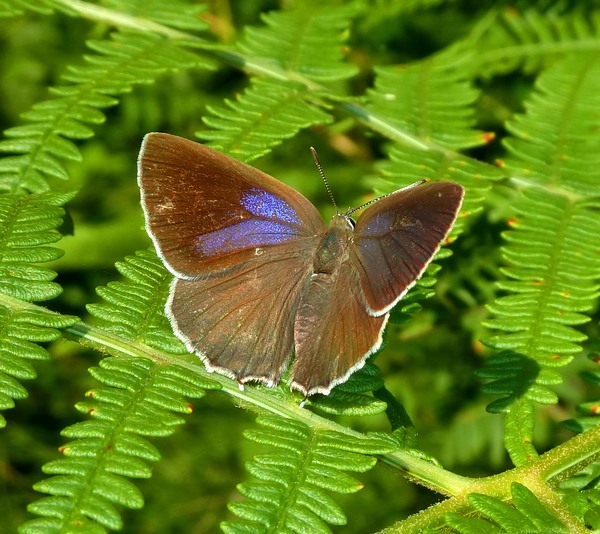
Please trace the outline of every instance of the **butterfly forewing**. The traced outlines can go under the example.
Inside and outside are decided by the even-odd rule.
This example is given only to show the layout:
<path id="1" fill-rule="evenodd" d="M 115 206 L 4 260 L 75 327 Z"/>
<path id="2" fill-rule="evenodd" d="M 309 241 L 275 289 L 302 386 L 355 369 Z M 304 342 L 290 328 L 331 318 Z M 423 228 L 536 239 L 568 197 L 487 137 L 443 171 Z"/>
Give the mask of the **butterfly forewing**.
<path id="1" fill-rule="evenodd" d="M 192 279 L 224 269 L 235 267 L 253 257 L 258 249 L 276 247 L 280 244 L 320 233 L 325 228 L 317 209 L 297 191 L 260 171 L 192 141 L 167 134 L 153 133 L 145 136 L 138 164 L 138 176 L 148 231 L 168 268 L 178 277 Z"/>
<path id="2" fill-rule="evenodd" d="M 464 193 L 462 186 L 449 182 L 440 182 L 406 188 L 383 198 L 371 206 L 359 217 L 355 229 L 354 246 L 355 262 L 360 275 L 360 283 L 366 305 L 371 314 L 378 316 L 387 313 L 407 291 L 421 275 L 450 231 L 460 209 Z"/>

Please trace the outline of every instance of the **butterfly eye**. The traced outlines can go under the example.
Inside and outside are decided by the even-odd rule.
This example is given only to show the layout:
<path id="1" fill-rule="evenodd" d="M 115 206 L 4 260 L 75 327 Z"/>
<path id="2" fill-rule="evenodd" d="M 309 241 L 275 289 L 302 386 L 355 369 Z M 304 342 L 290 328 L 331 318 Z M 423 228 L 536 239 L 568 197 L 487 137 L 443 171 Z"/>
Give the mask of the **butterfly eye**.
<path id="1" fill-rule="evenodd" d="M 346 216 L 346 220 L 351 228 L 354 229 L 356 225 L 356 221 L 352 218 L 348 216 Z"/>

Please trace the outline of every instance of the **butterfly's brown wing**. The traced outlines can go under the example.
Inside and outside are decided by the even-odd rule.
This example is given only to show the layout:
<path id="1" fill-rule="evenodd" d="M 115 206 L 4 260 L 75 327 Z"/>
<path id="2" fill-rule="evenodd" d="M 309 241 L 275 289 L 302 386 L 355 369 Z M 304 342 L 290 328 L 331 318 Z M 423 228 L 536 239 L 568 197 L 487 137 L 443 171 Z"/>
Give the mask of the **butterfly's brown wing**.
<path id="1" fill-rule="evenodd" d="M 296 358 L 292 370 L 292 387 L 299 390 L 306 396 L 318 393 L 328 394 L 335 385 L 345 382 L 353 372 L 362 367 L 368 356 L 380 347 L 387 316 L 374 317 L 367 312 L 359 285 L 359 277 L 355 266 L 345 261 L 340 267 L 335 277 L 312 277 L 307 288 L 303 294 L 297 312 L 295 327 L 295 342 Z"/>
<path id="2" fill-rule="evenodd" d="M 298 254 L 298 242 L 291 245 L 280 245 L 266 258 L 244 263 L 240 268 L 229 271 L 223 276 L 212 276 L 197 280 L 174 279 L 166 311 L 179 338 L 201 357 L 209 370 L 215 370 L 244 383 L 250 381 L 260 381 L 270 386 L 279 383 L 282 372 L 286 369 L 293 352 L 294 331 L 293 326 L 300 295 L 310 273 L 310 265 L 303 256 Z M 310 250 L 310 243 L 305 243 L 306 249 Z"/>
<path id="3" fill-rule="evenodd" d="M 292 369 L 292 387 L 301 391 L 307 396 L 316 393 L 327 394 L 335 385 L 346 381 L 353 372 L 364 364 L 366 357 L 380 346 L 382 332 L 388 317 L 373 317 L 367 312 L 361 292 L 359 274 L 353 262 L 353 228 L 349 219 L 337 214 L 332 220 L 329 228 L 315 248 L 313 268 L 310 278 L 300 297 L 294 326 L 296 359 Z"/>
<path id="4" fill-rule="evenodd" d="M 439 182 L 423 185 L 410 186 L 381 199 L 365 210 L 358 220 L 355 229 L 353 262 L 359 272 L 360 284 L 369 313 L 377 316 L 386 314 L 406 293 L 423 273 L 452 227 L 460 209 L 464 193 L 462 186 L 451 182 Z"/>
<path id="5" fill-rule="evenodd" d="M 323 233 L 325 226 L 317 210 L 306 198 L 292 188 L 256 169 L 202 145 L 170 134 L 151 133 L 144 138 L 138 162 L 138 177 L 147 230 L 166 266 L 179 278 L 192 279 L 219 271 L 234 268 L 247 261 L 255 259 L 255 249 L 260 248 L 265 254 L 277 245 Z"/>
<path id="6" fill-rule="evenodd" d="M 460 185 L 447 182 L 406 188 L 384 198 L 370 206 L 359 219 L 354 230 L 344 229 L 345 237 L 326 239 L 317 247 L 317 256 L 322 253 L 324 258 L 339 258 L 335 272 L 314 273 L 300 301 L 295 325 L 296 360 L 293 367 L 293 387 L 308 395 L 315 393 L 328 393 L 332 387 L 347 380 L 352 373 L 363 365 L 367 357 L 380 347 L 384 328 L 391 308 L 406 292 L 424 271 L 453 224 L 462 203 L 463 190 Z"/>
<path id="7" fill-rule="evenodd" d="M 148 232 L 165 264 L 176 275 L 166 309 L 177 336 L 202 357 L 209 369 L 218 371 L 240 381 L 259 380 L 269 384 L 276 384 L 291 355 L 293 344 L 293 323 L 299 296 L 310 270 L 316 241 L 325 228 L 321 218 L 314 206 L 298 192 L 266 174 L 197 143 L 167 134 L 154 133 L 146 136 L 140 153 L 138 177 Z"/>

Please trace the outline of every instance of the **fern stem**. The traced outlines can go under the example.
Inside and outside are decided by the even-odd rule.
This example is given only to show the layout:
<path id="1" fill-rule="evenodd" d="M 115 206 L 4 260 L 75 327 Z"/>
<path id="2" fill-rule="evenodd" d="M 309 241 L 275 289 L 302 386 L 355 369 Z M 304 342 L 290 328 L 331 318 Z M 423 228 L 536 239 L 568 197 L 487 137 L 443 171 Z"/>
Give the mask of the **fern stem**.
<path id="1" fill-rule="evenodd" d="M 192 41 L 202 41 L 201 39 L 189 33 L 179 31 L 165 25 L 159 24 L 144 18 L 128 15 L 121 12 L 110 9 L 79 0 L 54 0 L 55 4 L 66 12 L 73 11 L 87 19 L 105 23 L 113 26 L 146 32 L 152 32 L 175 40 Z"/>
<path id="2" fill-rule="evenodd" d="M 571 438 L 568 442 L 562 444 L 541 455 L 534 468 L 547 480 L 554 478 L 565 478 L 574 472 L 580 471 L 589 465 L 600 460 L 600 424 Z"/>
<path id="3" fill-rule="evenodd" d="M 473 480 L 448 471 L 429 461 L 417 458 L 409 452 L 402 450 L 392 453 L 380 456 L 380 460 L 387 465 L 391 466 L 406 473 L 411 480 L 433 490 L 444 494 L 448 496 L 455 496 L 463 493 L 471 487 Z"/>
<path id="4" fill-rule="evenodd" d="M 441 147 L 428 144 L 405 131 L 400 130 L 392 125 L 389 121 L 375 115 L 367 110 L 363 107 L 357 104 L 344 102 L 340 104 L 340 107 L 352 116 L 370 125 L 377 131 L 389 138 L 419 149 L 426 150 L 432 150 L 445 151 Z"/>
<path id="5" fill-rule="evenodd" d="M 78 342 L 85 346 L 90 346 L 117 356 L 126 355 L 149 358 L 157 362 L 178 365 L 220 384 L 222 392 L 235 399 L 238 404 L 256 411 L 263 412 L 302 422 L 315 430 L 327 430 L 361 439 L 366 438 L 363 434 L 320 416 L 306 409 L 299 408 L 300 397 L 276 390 L 257 387 L 240 388 L 237 383 L 224 376 L 207 372 L 194 361 L 185 359 L 180 355 L 171 355 L 139 343 L 132 342 L 99 328 L 81 322 L 64 330 L 65 337 Z M 407 451 L 400 450 L 393 453 L 378 456 L 381 462 L 409 474 L 410 478 L 425 486 L 448 495 L 455 495 L 464 491 L 471 484 L 468 478 L 447 471 L 429 461 L 419 458 Z"/>

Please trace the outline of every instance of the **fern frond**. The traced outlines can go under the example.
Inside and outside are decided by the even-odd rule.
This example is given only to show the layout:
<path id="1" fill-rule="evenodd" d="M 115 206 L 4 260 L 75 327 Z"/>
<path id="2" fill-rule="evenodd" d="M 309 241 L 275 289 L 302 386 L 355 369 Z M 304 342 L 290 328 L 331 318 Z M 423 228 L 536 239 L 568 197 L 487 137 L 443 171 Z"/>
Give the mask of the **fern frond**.
<path id="1" fill-rule="evenodd" d="M 248 162 L 269 152 L 272 147 L 281 144 L 282 140 L 292 137 L 300 130 L 316 124 L 329 124 L 332 120 L 331 116 L 319 108 L 307 102 L 307 89 L 299 84 L 285 84 L 255 79 L 251 87 L 235 101 L 225 100 L 225 106 L 217 107 L 212 105 L 207 108 L 211 115 L 203 117 L 203 122 L 213 129 L 199 132 L 201 138 L 212 141 L 213 147 L 238 159 Z"/>
<path id="2" fill-rule="evenodd" d="M 473 129 L 474 119 L 474 111 L 473 104 L 478 96 L 478 91 L 472 86 L 471 75 L 471 58 L 467 55 L 458 53 L 454 50 L 449 50 L 431 58 L 409 65 L 376 68 L 375 89 L 369 91 L 367 110 L 372 116 L 367 117 L 369 124 L 385 135 L 404 144 L 408 144 L 421 148 L 436 146 L 457 150 L 482 145 L 493 139 L 493 135 Z"/>
<path id="3" fill-rule="evenodd" d="M 536 91 L 526 104 L 527 114 L 519 117 L 508 126 L 514 137 L 507 140 L 505 144 L 512 155 L 504 167 L 524 189 L 514 206 L 515 216 L 511 223 L 512 229 L 503 234 L 507 243 L 503 248 L 504 259 L 510 264 L 503 272 L 511 280 L 499 283 L 499 287 L 510 295 L 498 298 L 489 308 L 495 316 L 486 325 L 503 333 L 488 339 L 489 345 L 504 352 L 490 359 L 480 376 L 497 380 L 486 386 L 486 391 L 508 395 L 488 406 L 491 412 L 507 412 L 507 447 L 517 465 L 534 457 L 531 413 L 535 402 L 547 404 L 556 402 L 556 396 L 547 386 L 559 383 L 561 378 L 555 369 L 568 364 L 586 336 L 572 327 L 588 321 L 587 312 L 592 309 L 599 290 L 600 259 L 597 254 L 597 239 L 600 234 L 600 215 L 593 200 L 600 190 L 597 160 L 600 149 L 600 141 L 595 133 L 600 127 L 600 119 L 589 117 L 589 110 L 600 106 L 600 62 L 595 57 L 580 56 L 564 59 L 540 76 Z"/>
<path id="4" fill-rule="evenodd" d="M 310 101 L 315 101 L 315 96 L 311 94 L 310 81 L 326 82 L 346 79 L 356 73 L 356 67 L 342 61 L 341 46 L 352 10 L 338 7 L 333 8 L 308 2 L 298 3 L 294 10 L 263 15 L 266 26 L 261 28 L 247 28 L 238 47 L 246 56 L 246 61 L 272 71 L 271 76 L 280 71 L 282 79 L 261 80 L 255 79 L 251 87 L 234 102 L 226 101 L 226 106 L 208 108 L 211 115 L 203 118 L 204 122 L 214 130 L 199 132 L 201 138 L 212 141 L 215 148 L 248 162 L 265 154 L 284 139 L 292 137 L 301 129 L 317 124 L 329 124 L 333 120 L 331 116 Z M 295 83 L 296 78 L 304 83 Z"/>
<path id="5" fill-rule="evenodd" d="M 198 31 L 207 31 L 208 25 L 201 17 L 207 6 L 199 3 L 191 3 L 185 0 L 170 0 L 166 5 L 164 1 L 158 0 L 104 0 L 102 3 L 106 8 L 113 9 L 118 12 L 138 16 L 156 23 L 183 30 Z"/>
<path id="6" fill-rule="evenodd" d="M 354 7 L 337 5 L 332 7 L 320 2 L 308 1 L 295 4 L 295 8 L 285 12 L 272 12 L 262 16 L 266 26 L 262 28 L 249 27 L 245 29 L 244 35 L 238 46 L 242 52 L 290 75 L 294 74 L 313 81 L 326 82 L 346 79 L 357 73 L 356 65 L 343 63 L 342 46 L 342 39 L 348 28 L 349 19 L 354 12 Z"/>
<path id="7" fill-rule="evenodd" d="M 581 404 L 577 406 L 577 410 L 580 414 L 577 418 L 564 421 L 562 423 L 565 427 L 574 432 L 583 432 L 592 428 L 600 423 L 600 398 L 596 397 L 595 399 Z M 597 390 L 600 386 L 600 370 L 586 370 L 581 373 L 581 378 L 591 385 Z M 600 339 L 597 338 L 592 341 L 588 356 L 588 359 L 592 361 L 595 365 L 600 365 Z"/>
<path id="8" fill-rule="evenodd" d="M 64 80 L 73 84 L 56 87 L 50 90 L 56 97 L 39 103 L 22 115 L 30 124 L 14 127 L 5 131 L 7 139 L 0 142 L 0 152 L 20 154 L 0 159 L 0 189 L 15 191 L 22 189 L 37 192 L 48 190 L 51 179 L 67 180 L 68 176 L 62 160 L 78 161 L 81 157 L 78 149 L 70 139 L 83 139 L 91 137 L 94 132 L 87 126 L 104 122 L 104 114 L 99 110 L 116 104 L 117 100 L 111 96 L 127 92 L 136 84 L 147 83 L 166 71 L 194 66 L 208 66 L 201 63 L 198 57 L 179 48 L 169 41 L 150 34 L 115 33 L 111 41 L 89 41 L 88 46 L 98 54 L 86 56 L 87 65 L 69 68 L 70 73 L 64 76 Z"/>
<path id="9" fill-rule="evenodd" d="M 188 414 L 193 410 L 184 397 L 201 398 L 212 384 L 204 381 L 197 374 L 173 365 L 157 364 L 148 359 L 108 357 L 100 362 L 100 367 L 91 369 L 91 373 L 103 386 L 88 392 L 89 401 L 77 403 L 76 407 L 81 412 L 90 415 L 93 419 L 70 426 L 61 433 L 65 436 L 76 439 L 60 448 L 65 457 L 50 462 L 43 467 L 44 472 L 54 476 L 37 483 L 34 487 L 37 491 L 51 495 L 29 505 L 29 511 L 43 517 L 26 522 L 21 528 L 22 533 L 80 531 L 100 531 L 104 528 L 121 529 L 123 525 L 117 506 L 138 509 L 144 505 L 142 495 L 129 478 L 148 478 L 152 475 L 148 462 L 156 462 L 160 457 L 157 449 L 142 436 L 163 437 L 173 434 L 176 426 L 185 422 L 178 414 Z"/>
<path id="10" fill-rule="evenodd" d="M 478 517 L 464 517 L 454 513 L 447 514 L 446 521 L 448 525 L 461 534 L 498 533 L 519 533 L 543 534 L 547 533 L 560 534 L 567 534 L 568 530 L 540 501 L 537 496 L 526 487 L 518 483 L 513 483 L 511 487 L 512 505 L 489 495 L 471 494 L 468 498 L 469 502 L 485 519 Z"/>
<path id="11" fill-rule="evenodd" d="M 360 24 L 363 33 L 371 33 L 376 32 L 390 24 L 390 21 L 401 21 L 403 16 L 407 16 L 415 11 L 431 8 L 443 3 L 443 0 L 404 0 L 402 3 L 395 0 L 372 0 L 369 4 L 365 4 L 366 9 L 361 13 Z"/>
<path id="12" fill-rule="evenodd" d="M 379 375 L 379 370 L 375 364 L 368 362 L 365 366 L 353 374 L 348 381 L 335 387 L 329 395 L 318 395 L 308 398 L 306 403 L 328 414 L 360 416 L 376 415 L 385 411 L 387 407 L 386 403 L 370 395 L 374 391 L 383 386 L 383 381 Z"/>
<path id="13" fill-rule="evenodd" d="M 122 281 L 109 282 L 107 286 L 98 288 L 97 292 L 106 302 L 88 305 L 87 308 L 90 313 L 101 320 L 103 328 L 116 334 L 127 341 L 137 341 L 171 353 L 183 354 L 188 352 L 181 342 L 175 337 L 163 311 L 172 278 L 155 254 L 149 251 L 138 251 L 135 256 L 127 257 L 124 262 L 118 262 L 115 267 L 127 279 Z"/>
<path id="14" fill-rule="evenodd" d="M 238 485 L 238 489 L 247 499 L 242 502 L 231 503 L 228 508 L 242 520 L 222 524 L 223 531 L 230 533 L 253 532 L 259 531 L 330 532 L 327 524 L 342 525 L 346 523 L 345 515 L 329 494 L 331 492 L 342 494 L 353 493 L 361 489 L 363 485 L 345 472 L 365 472 L 375 465 L 376 459 L 371 455 L 391 452 L 398 447 L 396 441 L 374 437 L 363 439 L 317 430 L 297 421 L 273 417 L 261 417 L 256 420 L 262 428 L 247 431 L 245 435 L 248 439 L 270 447 L 272 452 L 257 456 L 245 467 L 256 480 Z"/>
<path id="15" fill-rule="evenodd" d="M 474 41 L 468 39 L 464 44 L 466 48 L 478 50 L 477 59 L 479 75 L 487 77 L 504 74 L 520 68 L 527 73 L 533 73 L 570 53 L 598 53 L 600 49 L 600 14 L 592 5 L 588 8 L 581 6 L 567 12 L 561 12 L 562 7 L 558 4 L 545 12 L 532 8 L 520 11 L 512 7 L 506 8 L 496 16 L 491 24 L 486 23 L 484 27 L 476 27 L 475 33 L 479 37 Z"/>
<path id="16" fill-rule="evenodd" d="M 5 17 L 12 17 L 20 15 L 27 11 L 31 11 L 43 14 L 49 14 L 53 12 L 56 3 L 51 0 L 0 0 L 0 18 Z"/>
<path id="17" fill-rule="evenodd" d="M 28 307 L 23 301 L 42 301 L 54 298 L 62 292 L 60 286 L 53 281 L 57 273 L 41 264 L 62 257 L 62 251 L 49 245 L 61 239 L 57 228 L 62 224 L 63 210 L 61 206 L 74 196 L 70 193 L 41 193 L 29 195 L 0 195 L 0 409 L 14 408 L 14 399 L 24 399 L 28 394 L 19 381 L 37 377 L 35 370 L 28 360 L 48 359 L 47 351 L 35 343 L 57 340 L 61 336 L 57 329 L 75 324 L 79 319 L 45 312 L 32 306 Z M 0 415 L 0 428 L 6 425 L 5 419 Z"/>
<path id="18" fill-rule="evenodd" d="M 61 206 L 75 195 L 69 193 L 57 194 L 52 192 L 34 195 L 0 195 L 0 289 L 2 293 L 25 300 L 32 301 L 50 300 L 61 293 L 60 286 L 51 281 L 56 277 L 56 272 L 37 264 L 58 259 L 64 254 L 61 250 L 47 245 L 57 242 L 60 238 L 58 228 L 62 222 L 64 211 Z"/>
<path id="19" fill-rule="evenodd" d="M 78 319 L 74 317 L 64 316 L 33 309 L 27 309 L 15 312 L 1 304 L 5 297 L 0 294 L 0 410 L 14 408 L 14 400 L 27 398 L 27 391 L 19 381 L 37 378 L 37 373 L 28 360 L 45 360 L 49 359 L 47 351 L 35 343 L 55 341 L 60 338 L 61 334 L 58 329 L 67 327 L 76 323 Z M 6 427 L 6 419 L 0 415 L 0 428 Z"/>
<path id="20" fill-rule="evenodd" d="M 576 474 L 561 482 L 559 486 L 563 500 L 571 513 L 595 532 L 600 528 L 600 462 L 595 462 Z"/>

